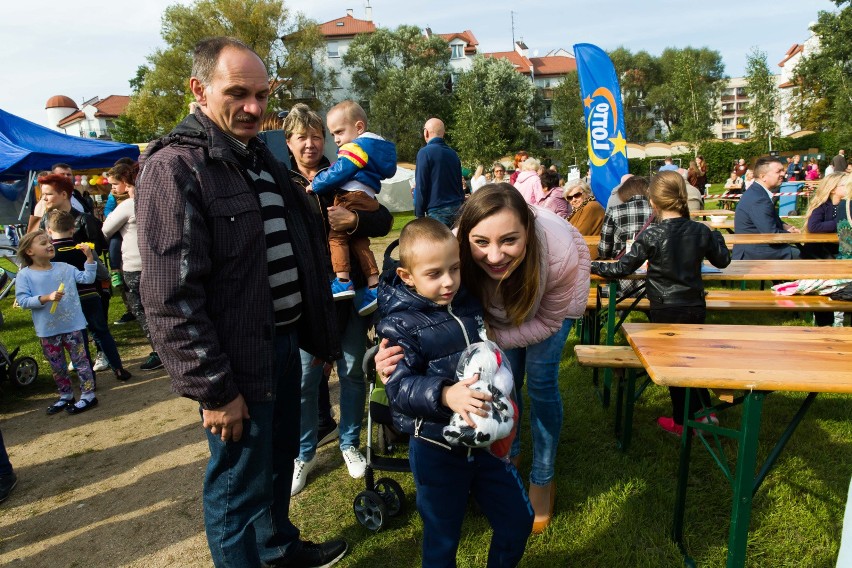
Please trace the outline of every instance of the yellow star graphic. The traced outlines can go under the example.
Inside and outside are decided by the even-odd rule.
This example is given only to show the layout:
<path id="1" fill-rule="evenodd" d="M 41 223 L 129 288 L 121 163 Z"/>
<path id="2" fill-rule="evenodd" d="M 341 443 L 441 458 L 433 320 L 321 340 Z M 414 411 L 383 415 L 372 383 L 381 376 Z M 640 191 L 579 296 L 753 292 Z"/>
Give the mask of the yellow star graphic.
<path id="1" fill-rule="evenodd" d="M 621 132 L 618 132 L 616 138 L 609 138 L 609 142 L 613 143 L 614 147 L 613 151 L 611 155 L 614 155 L 620 152 L 626 156 L 627 156 L 626 150 L 627 140 L 623 137 Z"/>
<path id="2" fill-rule="evenodd" d="M 588 94 L 584 100 L 584 103 L 585 107 L 590 107 L 593 101 L 593 100 Z"/>

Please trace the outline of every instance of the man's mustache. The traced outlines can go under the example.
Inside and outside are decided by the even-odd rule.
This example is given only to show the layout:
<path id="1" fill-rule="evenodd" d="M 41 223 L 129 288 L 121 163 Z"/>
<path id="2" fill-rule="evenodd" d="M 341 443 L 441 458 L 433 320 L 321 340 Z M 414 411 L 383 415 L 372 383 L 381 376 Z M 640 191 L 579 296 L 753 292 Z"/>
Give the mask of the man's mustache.
<path id="1" fill-rule="evenodd" d="M 252 122 L 258 122 L 260 118 L 256 116 L 249 113 L 240 113 L 235 116 L 235 120 L 239 122 L 249 123 Z"/>

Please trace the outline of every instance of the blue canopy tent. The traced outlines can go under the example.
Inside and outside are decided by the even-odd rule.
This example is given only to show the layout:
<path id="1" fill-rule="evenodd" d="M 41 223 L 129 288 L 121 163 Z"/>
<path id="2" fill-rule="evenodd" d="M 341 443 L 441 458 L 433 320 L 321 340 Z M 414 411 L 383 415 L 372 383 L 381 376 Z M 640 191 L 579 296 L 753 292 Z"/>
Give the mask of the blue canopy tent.
<path id="1" fill-rule="evenodd" d="M 36 172 L 48 169 L 57 162 L 67 163 L 73 168 L 81 169 L 111 167 L 119 158 L 129 157 L 135 160 L 139 157 L 139 149 L 136 145 L 81 138 L 67 135 L 36 124 L 11 114 L 0 109 L 0 179 L 13 178 L 26 178 L 28 187 L 26 201 L 28 201 Z M 26 203 L 19 214 L 19 220 L 23 215 Z"/>

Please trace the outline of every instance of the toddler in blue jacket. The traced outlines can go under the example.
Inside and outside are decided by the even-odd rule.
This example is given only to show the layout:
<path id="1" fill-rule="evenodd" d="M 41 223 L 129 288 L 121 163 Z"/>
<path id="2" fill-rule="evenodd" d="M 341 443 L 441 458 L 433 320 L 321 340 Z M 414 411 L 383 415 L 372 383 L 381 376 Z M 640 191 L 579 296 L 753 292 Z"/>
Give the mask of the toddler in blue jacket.
<path id="1" fill-rule="evenodd" d="M 392 177 L 396 171 L 396 150 L 394 144 L 373 133 L 367 131 L 367 117 L 362 107 L 354 101 L 346 100 L 332 107 L 327 116 L 327 125 L 338 147 L 338 159 L 331 167 L 318 173 L 306 190 L 321 195 L 335 191 L 334 205 L 353 211 L 376 211 L 379 206 L 376 196 L 381 190 L 381 180 Z M 376 310 L 379 269 L 367 237 L 353 237 L 344 231 L 336 231 L 332 229 L 329 233 L 329 246 L 332 264 L 336 277 L 332 284 L 332 294 L 336 300 L 354 297 L 355 293 L 350 277 L 350 248 L 360 264 L 369 284 L 363 302 L 357 311 L 361 315 L 366 315 Z"/>
<path id="2" fill-rule="evenodd" d="M 445 225 L 435 219 L 424 217 L 410 222 L 400 234 L 400 265 L 396 272 L 384 274 L 379 289 L 380 335 L 403 348 L 403 357 L 387 380 L 386 387 L 395 426 L 410 435 L 409 457 L 417 492 L 417 507 L 424 524 L 422 563 L 424 567 L 454 565 L 468 498 L 472 494 L 493 528 L 487 566 L 515 566 L 522 558 L 533 521 L 533 511 L 515 466 L 493 454 L 507 453 L 512 436 L 498 442 L 505 445 L 504 450 L 450 445 L 442 433 L 456 412 L 472 428 L 476 427 L 471 415 L 488 416 L 492 394 L 468 388 L 479 380 L 478 375 L 458 381 L 456 371 L 461 355 L 470 344 L 486 339 L 482 306 L 475 297 L 460 286 L 459 242 Z"/>

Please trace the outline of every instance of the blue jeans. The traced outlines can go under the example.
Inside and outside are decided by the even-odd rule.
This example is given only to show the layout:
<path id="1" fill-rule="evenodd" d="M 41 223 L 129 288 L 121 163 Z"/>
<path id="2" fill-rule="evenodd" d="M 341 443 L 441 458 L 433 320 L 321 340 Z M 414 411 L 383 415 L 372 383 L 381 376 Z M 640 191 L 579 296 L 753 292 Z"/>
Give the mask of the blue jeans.
<path id="1" fill-rule="evenodd" d="M 91 332 L 94 339 L 107 358 L 110 367 L 115 370 L 122 368 L 123 364 L 114 339 L 108 327 L 106 315 L 103 310 L 102 301 L 100 294 L 90 295 L 80 298 L 81 307 L 87 323 L 88 330 Z"/>
<path id="2" fill-rule="evenodd" d="M 470 458 L 412 437 L 409 447 L 409 458 L 416 487 L 416 504 L 424 525 L 422 552 L 422 567 L 427 568 L 456 566 L 456 555 L 469 496 L 472 495 L 489 521 L 493 530 L 487 563 L 488 567 L 515 567 L 523 556 L 527 539 L 531 531 L 534 514 L 518 472 L 512 464 L 501 461 L 485 450 L 473 450 Z"/>
<path id="3" fill-rule="evenodd" d="M 573 324 L 574 320 L 566 319 L 558 332 L 542 342 L 522 348 L 507 350 L 506 354 L 512 369 L 515 383 L 515 400 L 518 406 L 519 416 L 522 411 L 522 401 L 520 390 L 524 383 L 524 374 L 526 374 L 527 392 L 531 402 L 530 421 L 533 444 L 533 459 L 530 477 L 530 482 L 539 485 L 547 485 L 554 477 L 555 460 L 563 418 L 563 408 L 558 381 L 559 367 L 564 346 Z M 513 457 L 519 454 L 521 450 L 519 434 L 515 439 L 510 453 Z"/>
<path id="4" fill-rule="evenodd" d="M 210 454 L 205 478 L 203 498 L 206 534 L 214 565 L 218 567 L 260 566 L 261 560 L 268 561 L 291 554 L 300 546 L 299 531 L 290 521 L 288 517 L 294 461 L 298 453 L 299 409 L 299 372 L 297 339 L 295 332 L 274 338 L 274 375 L 276 382 L 276 397 L 274 402 L 247 402 L 250 419 L 244 421 L 243 436 L 239 442 L 223 442 L 206 430 Z"/>
<path id="5" fill-rule="evenodd" d="M 460 203 L 453 205 L 433 208 L 428 210 L 426 216 L 435 219 L 452 228 L 458 215 L 458 213 L 462 203 Z"/>
<path id="6" fill-rule="evenodd" d="M 343 356 L 336 362 L 340 386 L 339 446 L 342 450 L 351 446 L 360 448 L 360 432 L 365 410 L 366 388 L 362 367 L 362 363 L 365 352 L 369 317 L 358 316 L 354 306 L 360 304 L 357 296 L 352 302 L 351 312 L 342 333 L 341 342 Z M 319 386 L 322 380 L 322 364 L 311 366 L 313 356 L 301 350 L 302 377 L 301 382 L 301 430 L 299 460 L 310 461 L 315 457 L 317 447 Z"/>

